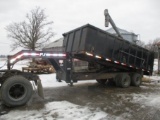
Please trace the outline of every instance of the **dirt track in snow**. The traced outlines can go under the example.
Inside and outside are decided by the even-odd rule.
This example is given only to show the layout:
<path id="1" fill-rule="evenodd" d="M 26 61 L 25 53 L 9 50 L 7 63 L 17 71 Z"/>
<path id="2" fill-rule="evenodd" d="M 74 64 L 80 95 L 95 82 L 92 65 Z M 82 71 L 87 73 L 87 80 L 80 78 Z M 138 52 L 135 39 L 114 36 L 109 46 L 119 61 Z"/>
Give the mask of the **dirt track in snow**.
<path id="1" fill-rule="evenodd" d="M 128 88 L 118 88 L 113 85 L 108 85 L 104 86 L 99 84 L 95 82 L 95 83 L 76 84 L 75 83 L 73 87 L 67 86 L 58 87 L 52 88 L 45 88 L 44 91 L 45 96 L 45 100 L 40 99 L 35 93 L 33 97 L 33 98 L 29 103 L 28 105 L 16 108 L 9 109 L 7 110 L 12 110 L 16 109 L 21 110 L 38 110 L 44 107 L 44 104 L 55 101 L 64 101 L 64 100 L 78 105 L 91 107 L 93 110 L 98 108 L 99 109 L 109 114 L 110 118 L 111 119 L 118 118 L 116 119 L 118 120 L 122 120 L 117 117 L 120 116 L 124 119 L 131 120 L 156 120 L 160 119 L 160 114 L 159 107 L 157 107 L 150 105 L 149 106 L 145 104 L 146 102 L 147 97 L 151 95 L 160 95 L 160 87 L 156 85 L 150 84 L 144 84 L 143 83 L 141 87 L 132 87 L 132 86 Z M 144 105 L 143 103 L 144 100 Z"/>
<path id="2" fill-rule="evenodd" d="M 123 116 L 123 118 L 137 120 L 143 120 L 141 119 L 148 120 L 153 119 L 157 114 L 158 111 L 160 113 L 158 108 L 157 108 L 150 106 L 143 105 L 142 101 L 144 99 L 145 102 L 145 97 L 147 97 L 147 95 L 153 94 L 158 95 L 159 93 L 159 86 L 146 84 L 143 84 L 142 87 L 131 87 L 123 89 L 124 88 L 118 88 L 113 85 L 108 85 L 104 86 L 100 85 L 97 83 L 87 83 L 89 84 L 74 85 L 74 87 L 68 87 L 70 86 L 65 87 L 61 87 L 48 89 L 45 89 L 46 101 L 50 101 L 54 100 L 57 101 L 66 100 L 72 103 L 80 105 L 87 106 L 85 105 L 95 108 L 99 108 L 112 116 Z M 138 102 L 134 102 L 136 98 L 135 99 L 135 95 L 142 98 L 142 100 L 139 97 L 140 101 Z"/>

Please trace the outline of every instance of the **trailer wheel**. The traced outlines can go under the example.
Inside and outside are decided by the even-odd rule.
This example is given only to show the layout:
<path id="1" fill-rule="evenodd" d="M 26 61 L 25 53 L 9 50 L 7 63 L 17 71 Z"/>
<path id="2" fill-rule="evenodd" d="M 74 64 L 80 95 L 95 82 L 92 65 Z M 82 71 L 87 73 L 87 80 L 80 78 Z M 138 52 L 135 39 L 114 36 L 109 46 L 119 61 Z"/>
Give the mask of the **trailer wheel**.
<path id="1" fill-rule="evenodd" d="M 31 83 L 25 78 L 21 76 L 17 75 L 18 76 L 13 76 L 8 78 L 3 84 L 1 90 L 1 94 L 2 100 L 4 103 L 6 105 L 10 107 L 18 106 L 23 105 L 27 103 L 31 97 L 33 92 L 33 89 Z"/>
<path id="2" fill-rule="evenodd" d="M 107 79 L 97 79 L 96 81 L 100 84 L 105 85 L 107 81 Z"/>
<path id="3" fill-rule="evenodd" d="M 131 85 L 136 86 L 137 87 L 141 85 L 142 79 L 141 75 L 136 73 L 132 75 L 131 78 Z"/>
<path id="4" fill-rule="evenodd" d="M 130 86 L 131 80 L 129 75 L 127 74 L 121 74 L 119 78 L 119 86 L 123 88 L 126 88 Z"/>
<path id="5" fill-rule="evenodd" d="M 117 87 L 120 87 L 120 82 L 121 74 L 117 74 L 114 79 L 114 81 Z"/>
<path id="6" fill-rule="evenodd" d="M 109 78 L 107 84 L 112 86 L 116 86 L 114 85 L 116 84 L 113 78 Z"/>

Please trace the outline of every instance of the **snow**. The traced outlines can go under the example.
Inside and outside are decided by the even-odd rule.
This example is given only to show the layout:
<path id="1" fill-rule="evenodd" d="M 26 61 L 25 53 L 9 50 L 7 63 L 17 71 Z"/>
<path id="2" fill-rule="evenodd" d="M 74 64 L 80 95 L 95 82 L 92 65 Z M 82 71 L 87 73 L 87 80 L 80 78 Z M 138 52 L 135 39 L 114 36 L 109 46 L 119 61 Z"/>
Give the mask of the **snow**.
<path id="1" fill-rule="evenodd" d="M 159 95 L 151 94 L 141 95 L 143 94 L 132 94 L 133 98 L 132 102 L 134 103 L 138 103 L 142 105 L 148 106 L 156 108 L 160 108 L 160 93 Z"/>
<path id="2" fill-rule="evenodd" d="M 158 59 L 154 59 L 154 65 L 153 70 L 156 71 L 157 71 L 158 67 Z"/>
<path id="3" fill-rule="evenodd" d="M 70 103 L 66 101 L 63 101 L 59 102 L 50 102 L 45 105 L 45 108 L 38 111 L 39 110 L 30 110 L 18 111 L 20 110 L 13 111 L 8 114 L 2 116 L 2 119 L 15 120 L 22 120 L 20 119 L 27 120 L 46 120 L 51 120 L 55 119 L 62 120 L 92 120 L 107 119 L 107 115 L 106 113 L 99 110 L 98 109 L 93 111 L 87 107 L 84 107 Z M 13 117 L 14 115 L 14 119 Z"/>
<path id="4" fill-rule="evenodd" d="M 45 75 L 39 75 L 40 78 L 43 86 L 45 88 L 49 87 L 53 87 L 66 86 L 67 84 L 63 81 L 61 82 L 57 82 L 55 78 L 56 78 L 56 74 L 47 74 L 49 75 L 43 74 Z"/>

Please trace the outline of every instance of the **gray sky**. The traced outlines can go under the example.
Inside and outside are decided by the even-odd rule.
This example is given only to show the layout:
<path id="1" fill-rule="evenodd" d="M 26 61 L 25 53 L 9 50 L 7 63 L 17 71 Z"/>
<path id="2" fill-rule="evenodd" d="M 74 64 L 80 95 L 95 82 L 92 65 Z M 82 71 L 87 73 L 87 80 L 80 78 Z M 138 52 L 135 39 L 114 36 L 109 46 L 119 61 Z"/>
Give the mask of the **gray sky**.
<path id="1" fill-rule="evenodd" d="M 50 41 L 53 41 L 58 38 L 61 37 L 63 33 L 88 23 L 105 30 L 109 28 L 104 28 L 104 9 L 108 9 L 111 16 L 118 27 L 126 30 L 140 35 L 141 40 L 146 43 L 156 38 L 160 37 L 160 1 L 158 0 L 102 0 L 0 0 L 0 54 L 12 54 L 18 51 L 11 51 L 10 44 L 12 39 L 7 38 L 7 34 L 5 29 L 5 26 L 13 22 L 20 22 L 24 20 L 26 13 L 37 6 L 40 6 L 41 8 L 45 8 L 45 13 L 49 16 L 48 20 L 54 21 L 53 28 L 57 35 Z"/>

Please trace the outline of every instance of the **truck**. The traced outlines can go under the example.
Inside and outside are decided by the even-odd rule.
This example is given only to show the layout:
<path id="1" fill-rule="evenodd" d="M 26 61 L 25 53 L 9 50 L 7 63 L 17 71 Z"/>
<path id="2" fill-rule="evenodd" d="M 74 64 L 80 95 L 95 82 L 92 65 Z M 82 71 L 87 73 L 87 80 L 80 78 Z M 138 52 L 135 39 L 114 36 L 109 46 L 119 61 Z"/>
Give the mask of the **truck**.
<path id="1" fill-rule="evenodd" d="M 43 95 L 42 86 L 40 78 L 36 74 L 24 72 L 12 69 L 13 65 L 17 62 L 24 59 L 33 58 L 41 58 L 45 59 L 53 66 L 56 71 L 56 78 L 60 83 L 63 79 L 67 83 L 71 85 L 81 80 L 97 80 L 97 82 L 103 85 L 109 81 L 113 81 L 117 87 L 126 88 L 131 85 L 137 87 L 141 85 L 143 75 L 152 75 L 153 70 L 154 54 L 153 52 L 146 49 L 137 45 L 127 41 L 118 33 L 118 36 L 113 35 L 92 25 L 88 24 L 70 31 L 63 34 L 64 38 L 63 45 L 64 51 L 60 52 L 52 51 L 39 51 L 23 50 L 19 52 L 14 55 L 8 56 L 7 63 L 7 70 L 0 70 L 0 82 L 1 86 L 0 88 L 1 94 L 1 98 L 4 104 L 11 107 L 23 105 L 29 101 L 32 96 L 33 88 L 32 84 L 37 85 L 38 93 L 41 97 L 45 97 Z M 105 11 L 106 20 L 109 20 L 116 30 L 116 26 L 113 22 L 107 11 Z"/>

